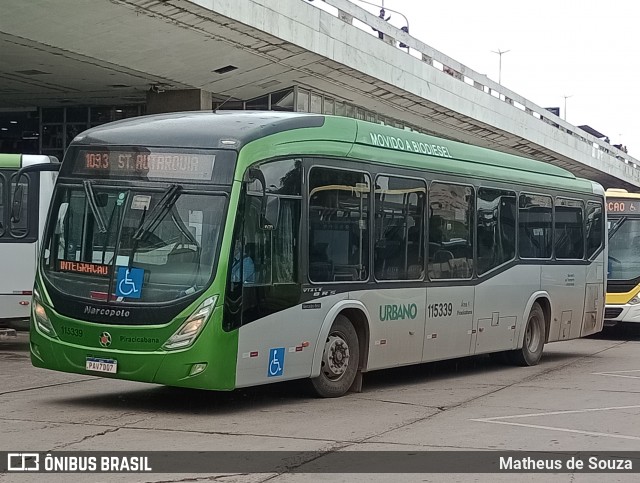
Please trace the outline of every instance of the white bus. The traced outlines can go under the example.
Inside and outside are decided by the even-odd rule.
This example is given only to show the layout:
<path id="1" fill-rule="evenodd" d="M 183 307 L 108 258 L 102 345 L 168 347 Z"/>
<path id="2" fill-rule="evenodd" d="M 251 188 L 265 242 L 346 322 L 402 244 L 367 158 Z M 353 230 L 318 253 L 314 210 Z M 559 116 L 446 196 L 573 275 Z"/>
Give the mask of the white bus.
<path id="1" fill-rule="evenodd" d="M 7 327 L 20 330 L 28 329 L 32 290 L 40 246 L 40 241 L 56 177 L 56 172 L 40 172 L 45 165 L 44 171 L 56 170 L 60 163 L 55 157 L 43 155 L 0 154 L 0 327 Z M 18 198 L 14 200 L 15 191 L 18 190 Z M 17 172 L 23 168 L 22 173 Z"/>

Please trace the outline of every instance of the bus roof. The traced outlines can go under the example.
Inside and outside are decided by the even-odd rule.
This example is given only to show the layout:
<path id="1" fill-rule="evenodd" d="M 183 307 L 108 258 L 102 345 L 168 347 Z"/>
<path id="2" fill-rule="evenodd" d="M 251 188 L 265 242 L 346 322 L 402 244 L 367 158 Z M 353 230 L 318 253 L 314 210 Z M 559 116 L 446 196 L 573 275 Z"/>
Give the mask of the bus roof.
<path id="1" fill-rule="evenodd" d="M 21 154 L 0 154 L 0 168 L 4 168 L 19 169 L 21 166 Z"/>
<path id="2" fill-rule="evenodd" d="M 630 192 L 626 190 L 622 189 L 610 189 L 612 188 L 606 190 L 605 194 L 606 198 L 613 198 L 636 199 L 640 199 L 640 193 Z"/>
<path id="3" fill-rule="evenodd" d="M 326 116 L 310 114 L 270 111 L 253 112 L 249 111 L 191 111 L 184 112 L 135 117 L 98 126 L 83 132 L 73 140 L 73 144 L 133 145 L 161 147 L 176 147 L 176 139 L 180 139 L 180 147 L 233 149 L 238 150 L 251 141 L 280 132 L 309 127 L 322 127 Z"/>
<path id="4" fill-rule="evenodd" d="M 365 159 L 386 164 L 458 174 L 464 176 L 523 182 L 541 186 L 551 186 L 592 193 L 599 192 L 597 183 L 577 178 L 569 171 L 548 163 L 489 149 L 351 118 L 314 114 L 270 111 L 194 111 L 137 117 L 102 125 L 86 131 L 75 138 L 72 144 L 131 145 L 162 147 L 175 147 L 179 138 L 180 147 L 230 149 L 243 152 L 239 163 L 249 164 L 269 157 L 288 155 L 310 155 L 348 157 L 355 160 Z M 381 161 L 380 150 L 388 151 L 390 155 Z"/>
<path id="5" fill-rule="evenodd" d="M 0 153 L 0 168 L 17 169 L 26 166 L 45 163 L 58 162 L 57 158 L 45 155 L 23 154 L 4 154 Z"/>

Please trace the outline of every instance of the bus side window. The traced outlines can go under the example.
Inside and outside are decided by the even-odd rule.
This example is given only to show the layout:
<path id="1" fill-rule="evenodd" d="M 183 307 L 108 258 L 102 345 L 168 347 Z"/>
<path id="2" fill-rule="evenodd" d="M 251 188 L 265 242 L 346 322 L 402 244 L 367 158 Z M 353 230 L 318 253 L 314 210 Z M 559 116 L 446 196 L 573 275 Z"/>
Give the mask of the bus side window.
<path id="1" fill-rule="evenodd" d="M 362 172 L 320 167 L 313 167 L 309 174 L 309 259 L 308 274 L 311 282 L 348 282 L 363 281 L 369 279 L 369 201 L 371 186 L 369 175 Z"/>
<path id="2" fill-rule="evenodd" d="M 556 254 L 556 258 L 563 259 L 584 259 L 583 207 L 581 201 L 573 200 L 560 199 L 555 214 L 555 233 L 556 241 L 555 246 Z"/>
<path id="3" fill-rule="evenodd" d="M 515 210 L 516 198 L 514 192 L 487 188 L 479 188 L 478 193 L 477 230 L 477 271 L 479 275 L 483 274 L 515 258 L 515 225 L 516 215 Z"/>
<path id="4" fill-rule="evenodd" d="M 520 258 L 542 258 L 546 259 L 551 258 L 552 250 L 552 197 L 526 194 L 521 194 L 519 201 L 519 210 L 518 249 Z"/>
<path id="5" fill-rule="evenodd" d="M 424 207 L 426 195 L 426 183 L 422 180 L 394 177 L 380 175 L 376 178 L 375 187 L 375 219 L 374 232 L 375 236 L 374 255 L 374 272 L 376 280 L 414 280 L 423 278 L 424 250 Z"/>
<path id="6" fill-rule="evenodd" d="M 471 278 L 473 270 L 473 245 L 475 201 L 473 187 L 435 182 L 431 185 L 429 201 L 429 255 L 428 272 L 431 279 Z"/>

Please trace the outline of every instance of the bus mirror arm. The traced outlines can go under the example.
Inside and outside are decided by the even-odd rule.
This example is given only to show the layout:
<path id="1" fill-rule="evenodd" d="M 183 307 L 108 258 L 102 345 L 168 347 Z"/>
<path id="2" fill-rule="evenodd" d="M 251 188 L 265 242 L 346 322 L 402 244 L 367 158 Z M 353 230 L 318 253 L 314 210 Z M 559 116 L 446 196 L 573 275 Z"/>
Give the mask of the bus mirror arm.
<path id="1" fill-rule="evenodd" d="M 19 184 L 19 181 L 23 175 L 33 172 L 43 172 L 47 171 L 58 172 L 60 169 L 61 163 L 52 163 L 50 164 L 40 164 L 24 166 L 17 171 L 15 175 L 15 179 L 16 191 Z"/>
<path id="2" fill-rule="evenodd" d="M 245 181 L 245 182 L 250 183 L 257 180 L 261 186 L 261 199 L 260 228 L 264 230 L 276 230 L 278 220 L 280 199 L 276 196 L 266 193 L 266 181 L 263 172 L 258 168 L 249 168 Z"/>
<path id="3" fill-rule="evenodd" d="M 23 186 L 16 183 L 16 187 L 15 189 L 11 206 L 11 219 L 12 223 L 20 223 L 20 214 L 22 209 L 23 193 Z"/>
<path id="4" fill-rule="evenodd" d="M 42 164 L 25 166 L 18 170 L 15 176 L 15 185 L 13 197 L 11 203 L 11 212 L 10 214 L 12 223 L 18 223 L 20 220 L 20 215 L 22 208 L 23 187 L 19 184 L 21 177 L 31 172 L 54 171 L 59 171 L 60 167 L 59 162 L 54 164 Z"/>

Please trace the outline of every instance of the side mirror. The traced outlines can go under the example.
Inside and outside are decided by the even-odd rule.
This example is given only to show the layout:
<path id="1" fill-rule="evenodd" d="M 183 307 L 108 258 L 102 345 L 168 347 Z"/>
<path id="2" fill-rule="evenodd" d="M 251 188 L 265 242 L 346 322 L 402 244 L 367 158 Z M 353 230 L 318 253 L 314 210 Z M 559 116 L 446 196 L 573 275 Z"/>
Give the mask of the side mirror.
<path id="1" fill-rule="evenodd" d="M 266 195 L 263 199 L 263 212 L 261 218 L 261 228 L 264 230 L 274 230 L 277 228 L 280 209 L 280 198 L 276 196 L 272 195 Z"/>

